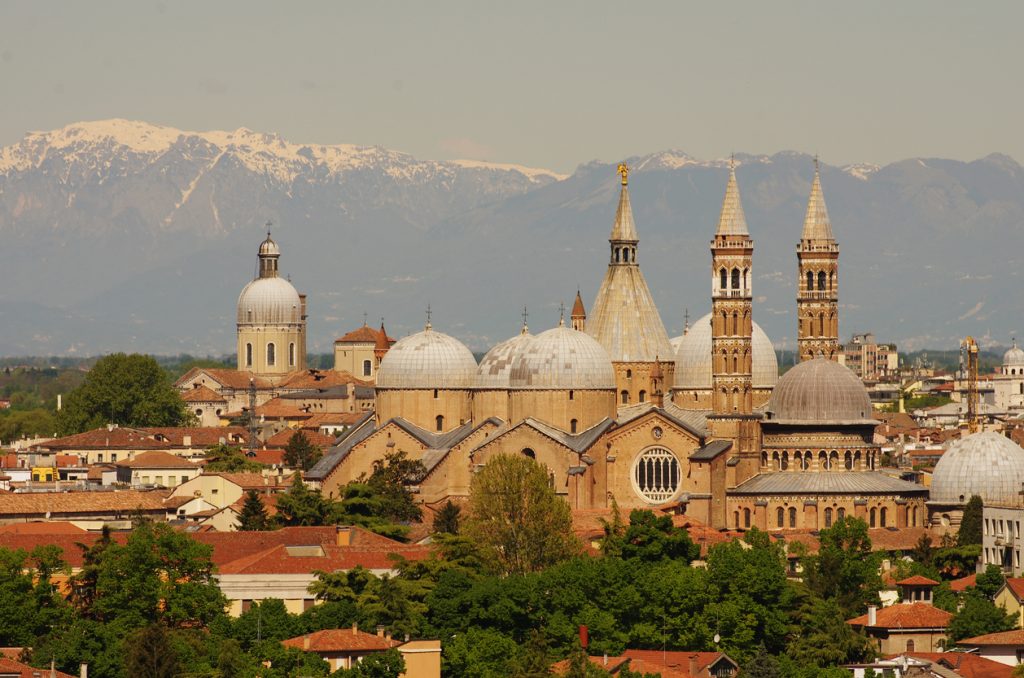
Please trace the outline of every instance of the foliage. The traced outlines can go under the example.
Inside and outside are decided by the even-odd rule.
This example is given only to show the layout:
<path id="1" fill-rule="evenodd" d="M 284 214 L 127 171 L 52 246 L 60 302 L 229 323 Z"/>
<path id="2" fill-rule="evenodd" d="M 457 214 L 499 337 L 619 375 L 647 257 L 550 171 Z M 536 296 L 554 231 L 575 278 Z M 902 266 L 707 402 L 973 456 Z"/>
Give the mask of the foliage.
<path id="1" fill-rule="evenodd" d="M 324 498 L 319 489 L 310 489 L 301 478 L 301 474 L 295 473 L 292 485 L 289 490 L 279 495 L 277 502 L 277 519 L 282 525 L 291 526 L 320 526 L 330 524 L 333 516 L 332 502 Z"/>
<path id="2" fill-rule="evenodd" d="M 422 519 L 422 512 L 416 504 L 408 486 L 419 483 L 426 474 L 426 469 L 420 460 L 409 460 L 405 451 L 388 452 L 384 459 L 374 461 L 372 474 L 366 483 L 380 499 L 382 508 L 380 517 L 396 522 L 412 522 Z"/>
<path id="3" fill-rule="evenodd" d="M 819 551 L 817 555 L 806 559 L 805 578 L 808 587 L 813 594 L 821 598 L 835 600 L 838 604 L 844 619 L 859 615 L 870 604 L 879 604 L 878 593 L 882 585 L 878 571 L 879 557 L 872 552 L 866 523 L 860 519 L 844 517 L 832 526 L 821 531 Z"/>
<path id="4" fill-rule="evenodd" d="M 567 503 L 555 494 L 549 483 L 546 469 L 528 457 L 499 454 L 492 458 L 472 480 L 466 533 L 479 543 L 492 566 L 498 572 L 519 574 L 538 571 L 569 558 L 579 551 L 579 545 L 572 531 L 571 514 Z"/>
<path id="5" fill-rule="evenodd" d="M 298 430 L 291 437 L 284 451 L 284 462 L 288 467 L 305 471 L 311 469 L 322 456 L 322 450 L 311 442 L 302 430 Z"/>
<path id="6" fill-rule="evenodd" d="M 962 607 L 955 613 L 948 626 L 947 631 L 948 638 L 953 641 L 985 634 L 1011 630 L 1015 627 L 1015 618 L 1002 607 L 997 606 L 988 598 L 975 588 L 966 590 L 962 598 Z"/>
<path id="7" fill-rule="evenodd" d="M 266 531 L 274 528 L 274 524 L 268 514 L 265 506 L 256 490 L 248 490 L 239 515 L 239 521 L 238 530 L 245 531 Z"/>
<path id="8" fill-rule="evenodd" d="M 125 656 L 125 670 L 128 676 L 145 676 L 149 678 L 173 678 L 178 675 L 179 670 L 177 657 L 170 643 L 166 629 L 161 624 L 155 623 L 147 626 L 135 633 L 127 644 L 127 652 Z"/>
<path id="9" fill-rule="evenodd" d="M 679 560 L 688 563 L 699 557 L 699 547 L 693 544 L 686 529 L 673 527 L 671 515 L 655 515 L 651 510 L 633 510 L 630 514 L 628 527 L 622 532 L 621 543 L 612 543 L 617 537 L 608 536 L 605 540 L 605 546 L 620 554 L 622 558 L 629 559 L 636 558 L 649 562 L 667 559 Z"/>
<path id="10" fill-rule="evenodd" d="M 341 669 L 331 674 L 331 678 L 396 678 L 406 670 L 405 660 L 397 650 L 392 649 L 387 651 L 370 655 L 364 658 L 351 669 Z"/>
<path id="11" fill-rule="evenodd" d="M 433 523 L 433 529 L 435 533 L 439 533 L 455 535 L 459 533 L 461 514 L 461 508 L 449 500 L 441 508 L 436 514 Z"/>
<path id="12" fill-rule="evenodd" d="M 388 516 L 391 512 L 388 506 L 388 501 L 377 492 L 371 484 L 360 482 L 351 482 L 342 488 L 342 495 L 340 501 L 333 504 L 331 509 L 332 520 L 337 523 L 360 526 L 387 537 L 402 540 L 408 533 L 408 527 L 393 522 Z"/>
<path id="13" fill-rule="evenodd" d="M 833 666 L 862 661 L 873 658 L 874 652 L 869 640 L 846 623 L 846 617 L 837 598 L 828 599 L 815 596 L 807 592 L 794 615 L 787 654 L 801 665 L 823 667 Z"/>
<path id="14" fill-rule="evenodd" d="M 241 473 L 241 472 L 262 473 L 264 466 L 260 463 L 246 457 L 239 447 L 221 443 L 206 450 L 205 455 L 206 463 L 203 470 L 210 472 Z"/>
<path id="15" fill-rule="evenodd" d="M 779 661 L 772 655 L 768 653 L 764 646 L 761 646 L 753 657 L 742 665 L 740 674 L 741 678 L 783 678 Z"/>
<path id="16" fill-rule="evenodd" d="M 0 440 L 9 443 L 22 438 L 40 436 L 50 436 L 57 431 L 56 418 L 50 410 L 41 408 L 27 410 L 5 410 L 0 413 Z"/>
<path id="17" fill-rule="evenodd" d="M 993 598 L 1005 582 L 1005 578 L 1000 567 L 994 564 L 989 564 L 983 572 L 977 575 L 976 580 L 976 588 L 979 593 L 988 598 Z"/>
<path id="18" fill-rule="evenodd" d="M 959 529 L 957 535 L 957 545 L 961 547 L 982 544 L 983 501 L 979 495 L 973 495 L 965 505 Z"/>
<path id="19" fill-rule="evenodd" d="M 164 372 L 152 357 L 137 354 L 116 353 L 100 359 L 88 373 L 82 384 L 69 393 L 64 406 L 57 416 L 57 430 L 62 435 L 68 435 L 112 424 L 135 427 L 184 426 L 194 421 L 177 391 L 173 387 Z"/>

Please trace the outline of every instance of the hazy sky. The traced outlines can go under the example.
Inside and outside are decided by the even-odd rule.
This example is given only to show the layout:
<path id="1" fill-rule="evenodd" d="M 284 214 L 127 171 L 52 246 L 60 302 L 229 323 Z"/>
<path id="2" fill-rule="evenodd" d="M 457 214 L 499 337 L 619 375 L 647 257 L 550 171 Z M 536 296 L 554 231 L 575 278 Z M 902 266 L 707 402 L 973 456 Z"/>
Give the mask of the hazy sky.
<path id="1" fill-rule="evenodd" d="M 1024 38 L 1024 2 L 865 2 L 527 2 L 380 2 L 44 2 L 0 3 L 0 146 L 15 142 L 28 130 L 50 129 L 83 120 L 120 116 L 197 130 L 246 128 L 277 132 L 293 142 L 380 144 L 425 158 L 468 157 L 570 170 L 579 163 L 677 147 L 701 158 L 723 157 L 732 151 L 767 153 L 790 149 L 818 153 L 830 164 L 889 161 L 915 155 L 974 159 L 998 150 L 1024 162 Z"/>

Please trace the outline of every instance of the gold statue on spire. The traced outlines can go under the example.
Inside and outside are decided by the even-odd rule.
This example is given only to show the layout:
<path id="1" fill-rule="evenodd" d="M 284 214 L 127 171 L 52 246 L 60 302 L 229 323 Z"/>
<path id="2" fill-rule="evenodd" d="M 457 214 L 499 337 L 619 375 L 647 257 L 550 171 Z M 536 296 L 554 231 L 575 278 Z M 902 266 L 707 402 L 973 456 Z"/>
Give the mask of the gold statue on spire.
<path id="1" fill-rule="evenodd" d="M 624 162 L 618 164 L 617 173 L 621 175 L 621 180 L 622 186 L 628 186 L 628 176 L 630 169 L 627 164 Z"/>

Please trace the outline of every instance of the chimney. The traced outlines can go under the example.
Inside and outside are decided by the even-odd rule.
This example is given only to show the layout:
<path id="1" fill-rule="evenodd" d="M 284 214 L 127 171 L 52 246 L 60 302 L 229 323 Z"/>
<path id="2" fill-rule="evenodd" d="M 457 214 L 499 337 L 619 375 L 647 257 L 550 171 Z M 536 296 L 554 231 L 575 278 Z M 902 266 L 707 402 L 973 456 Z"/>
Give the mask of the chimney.
<path id="1" fill-rule="evenodd" d="M 376 628 L 376 633 L 377 637 L 383 638 L 384 636 L 385 626 L 383 625 L 378 625 Z"/>
<path id="2" fill-rule="evenodd" d="M 304 635 L 303 640 L 303 646 L 304 650 L 309 650 L 311 641 L 310 634 L 308 633 Z"/>
<path id="3" fill-rule="evenodd" d="M 689 671 L 691 676 L 698 676 L 698 664 L 697 660 L 699 655 L 693 654 L 688 656 L 689 662 Z"/>
<path id="4" fill-rule="evenodd" d="M 88 663 L 80 663 L 80 669 L 79 678 L 88 678 Z"/>
<path id="5" fill-rule="evenodd" d="M 51 658 L 50 673 L 50 677 L 52 678 L 56 678 L 55 658 Z"/>
<path id="6" fill-rule="evenodd" d="M 336 531 L 336 546 L 343 547 L 351 546 L 352 536 L 352 531 L 350 526 L 337 526 Z"/>
<path id="7" fill-rule="evenodd" d="M 189 449 L 192 445 L 192 436 L 190 435 L 184 435 L 183 438 L 183 446 Z"/>
<path id="8" fill-rule="evenodd" d="M 579 638 L 581 647 L 585 650 L 588 648 L 589 644 L 588 627 L 585 625 L 579 625 Z"/>
<path id="9" fill-rule="evenodd" d="M 868 626 L 875 626 L 877 623 L 877 607 L 874 605 L 869 605 L 867 614 L 868 618 Z"/>
<path id="10" fill-rule="evenodd" d="M 353 635 L 357 634 L 358 632 L 358 626 L 357 622 L 353 622 L 352 625 L 352 631 Z"/>

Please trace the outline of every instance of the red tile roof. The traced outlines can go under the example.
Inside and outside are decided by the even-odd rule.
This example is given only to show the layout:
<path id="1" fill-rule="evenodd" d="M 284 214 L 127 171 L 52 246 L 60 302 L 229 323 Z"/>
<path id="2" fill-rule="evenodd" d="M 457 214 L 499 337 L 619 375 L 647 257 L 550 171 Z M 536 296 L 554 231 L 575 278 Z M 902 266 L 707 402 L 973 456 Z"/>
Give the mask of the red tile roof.
<path id="1" fill-rule="evenodd" d="M 182 400 L 186 402 L 226 402 L 225 398 L 211 389 L 201 384 L 196 384 L 193 388 L 185 390 L 182 394 Z"/>
<path id="2" fill-rule="evenodd" d="M 1006 587 L 1011 591 L 1018 600 L 1024 600 L 1024 578 L 1006 578 L 1005 583 Z"/>
<path id="3" fill-rule="evenodd" d="M 319 432 L 315 430 L 302 430 L 307 438 L 313 445 L 323 449 L 334 445 L 336 438 Z M 289 443 L 291 439 L 299 430 L 289 428 L 281 431 L 269 438 L 266 442 L 267 445 L 273 447 L 286 447 Z"/>
<path id="4" fill-rule="evenodd" d="M 928 603 L 917 602 L 913 603 L 902 603 L 878 609 L 876 613 L 876 622 L 869 626 L 867 614 L 846 621 L 849 625 L 871 628 L 898 629 L 945 629 L 953 614 L 935 607 Z"/>
<path id="5" fill-rule="evenodd" d="M 930 661 L 936 664 L 940 664 L 956 672 L 956 674 L 965 678 L 1012 678 L 1014 667 L 1003 664 L 971 653 L 957 652 L 934 653 L 916 652 L 909 652 L 909 656 Z"/>
<path id="6" fill-rule="evenodd" d="M 364 324 L 362 327 L 348 332 L 336 340 L 336 342 L 347 343 L 371 343 L 376 344 L 379 334 L 379 332 Z"/>
<path id="7" fill-rule="evenodd" d="M 261 405 L 257 406 L 256 411 L 257 416 L 261 416 L 271 419 L 287 419 L 304 420 L 313 416 L 308 412 L 290 403 L 293 401 L 285 401 L 280 398 L 274 398 Z M 240 409 L 221 416 L 231 419 L 236 419 L 242 416 L 246 413 Z"/>
<path id="8" fill-rule="evenodd" d="M 347 629 L 328 629 L 281 641 L 284 646 L 311 652 L 338 653 L 360 653 L 387 650 L 401 645 L 400 641 L 360 631 L 356 627 Z"/>
<path id="9" fill-rule="evenodd" d="M 0 534 L 30 534 L 43 535 L 72 534 L 76 535 L 85 534 L 87 531 L 67 521 L 56 521 L 48 522 L 36 521 L 25 523 L 16 523 L 0 526 Z"/>
<path id="10" fill-rule="evenodd" d="M 24 678 L 31 678 L 35 674 L 47 677 L 54 676 L 57 678 L 75 678 L 69 674 L 58 671 L 51 672 L 49 668 L 43 669 L 34 668 L 28 665 L 9 658 L 4 657 L 0 659 L 0 675 L 15 675 Z"/>
<path id="11" fill-rule="evenodd" d="M 279 545 L 225 564 L 220 569 L 221 575 L 244 574 L 312 574 L 319 571 L 344 571 L 360 567 L 374 570 L 393 569 L 395 565 L 394 556 L 401 556 L 408 560 L 424 560 L 430 556 L 429 547 L 406 545 L 395 543 L 384 548 L 374 547 L 340 546 L 332 544 L 319 544 L 315 553 L 303 551 L 298 552 L 286 545 Z M 300 547 L 309 545 L 294 545 Z"/>
<path id="12" fill-rule="evenodd" d="M 975 587 L 977 575 L 975 573 L 959 579 L 952 580 L 950 583 L 950 589 L 955 592 L 961 592 L 971 587 Z"/>
<path id="13" fill-rule="evenodd" d="M 235 439 L 247 440 L 247 431 L 242 427 L 161 427 L 141 429 L 126 427 L 115 427 L 111 429 L 103 427 L 89 431 L 43 442 L 33 446 L 33 449 L 55 450 L 162 449 L 169 449 L 178 447 L 199 448 L 211 447 L 223 440 L 230 443 Z M 184 444 L 187 436 L 189 445 Z"/>
<path id="14" fill-rule="evenodd" d="M 965 639 L 958 641 L 959 645 L 1017 645 L 1024 646 L 1024 629 L 1015 629 L 1013 630 L 1004 632 L 992 633 Z"/>
<path id="15" fill-rule="evenodd" d="M 940 583 L 929 578 L 919 575 L 914 575 L 897 582 L 895 583 L 899 586 L 938 586 Z"/>
<path id="16" fill-rule="evenodd" d="M 253 377 L 249 372 L 226 368 L 203 368 L 197 367 L 190 370 L 175 382 L 175 386 L 185 383 L 201 373 L 208 375 L 211 379 L 223 386 L 237 390 L 245 390 L 249 388 L 250 378 L 253 378 L 256 387 L 260 389 L 267 389 L 272 385 L 264 379 L 259 377 Z"/>
<path id="17" fill-rule="evenodd" d="M 642 673 L 660 674 L 662 678 L 698 678 L 703 675 L 707 675 L 706 669 L 722 659 L 733 667 L 737 667 L 736 662 L 721 652 L 690 652 L 650 650 L 627 650 L 619 657 L 590 656 L 590 662 L 614 674 L 627 667 L 633 672 Z M 556 675 L 564 675 L 568 670 L 568 659 L 555 664 L 552 668 Z"/>
<path id="18" fill-rule="evenodd" d="M 371 383 L 357 378 L 350 373 L 342 371 L 310 369 L 291 373 L 276 387 L 281 390 L 310 390 L 330 388 L 350 384 L 362 386 L 371 386 Z"/>
<path id="19" fill-rule="evenodd" d="M 150 511 L 171 510 L 191 499 L 186 497 L 169 497 L 168 492 L 156 490 L 152 491 L 120 490 L 116 491 L 41 492 L 0 494 L 0 517 L 90 514 L 106 512 L 115 512 L 127 515 L 136 510 Z"/>
<path id="20" fill-rule="evenodd" d="M 133 459 L 116 462 L 116 466 L 127 468 L 154 469 L 162 469 L 166 468 L 173 469 L 198 469 L 197 465 L 181 457 L 164 451 L 155 450 L 141 453 L 135 456 Z"/>

